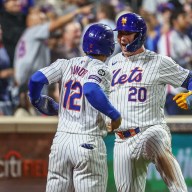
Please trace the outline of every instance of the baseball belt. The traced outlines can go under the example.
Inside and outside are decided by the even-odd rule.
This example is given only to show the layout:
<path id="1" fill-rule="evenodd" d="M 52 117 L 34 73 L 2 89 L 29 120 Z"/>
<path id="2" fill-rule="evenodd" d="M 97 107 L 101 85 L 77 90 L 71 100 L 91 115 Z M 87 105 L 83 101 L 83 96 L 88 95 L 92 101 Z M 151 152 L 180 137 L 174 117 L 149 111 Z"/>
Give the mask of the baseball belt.
<path id="1" fill-rule="evenodd" d="M 134 129 L 130 129 L 126 131 L 122 131 L 116 132 L 117 135 L 122 139 L 123 139 L 127 138 L 132 137 L 140 132 L 140 128 L 138 127 Z"/>

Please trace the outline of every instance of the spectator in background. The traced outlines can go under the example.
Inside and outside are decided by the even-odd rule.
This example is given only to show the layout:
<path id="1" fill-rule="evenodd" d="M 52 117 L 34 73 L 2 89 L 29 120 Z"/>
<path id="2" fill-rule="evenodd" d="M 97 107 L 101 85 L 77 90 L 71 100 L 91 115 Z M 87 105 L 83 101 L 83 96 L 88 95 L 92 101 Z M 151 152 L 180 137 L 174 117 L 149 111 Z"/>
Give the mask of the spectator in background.
<path id="1" fill-rule="evenodd" d="M 159 19 L 161 24 L 160 31 L 161 34 L 165 34 L 169 32 L 171 30 L 170 19 L 171 15 L 175 8 L 173 4 L 172 3 L 168 3 L 168 2 L 166 3 L 161 3 L 157 8 L 158 12 L 160 13 L 160 17 Z"/>
<path id="2" fill-rule="evenodd" d="M 106 3 L 101 3 L 97 5 L 96 10 L 96 21 L 100 23 L 108 25 L 111 29 L 115 29 L 116 25 L 115 24 L 115 19 L 116 15 L 114 6 Z M 114 55 L 118 53 L 119 51 L 120 53 L 120 47 L 117 42 L 115 45 L 115 50 L 113 54 Z M 118 32 L 114 31 L 114 36 L 116 43 L 117 41 L 117 33 Z"/>
<path id="3" fill-rule="evenodd" d="M 50 57 L 51 63 L 52 63 L 59 58 L 61 58 L 61 54 L 62 54 L 60 51 L 61 48 L 63 43 L 61 42 L 63 42 L 62 39 L 62 29 L 58 29 L 60 30 L 56 30 L 53 34 L 52 32 L 48 40 L 48 44 L 50 51 Z"/>
<path id="4" fill-rule="evenodd" d="M 30 8 L 34 6 L 35 2 L 35 0 L 18 0 L 21 2 L 19 2 L 21 5 L 21 9 L 22 13 L 26 14 L 26 16 Z M 3 5 L 3 3 L 7 0 L 0 0 L 0 9 L 2 9 Z"/>
<path id="5" fill-rule="evenodd" d="M 106 3 L 99 3 L 96 8 L 96 20 L 99 24 L 100 23 L 107 25 L 112 29 L 115 29 L 116 25 L 115 24 L 115 16 L 116 18 L 115 8 L 114 6 Z M 120 52 L 120 47 L 118 43 L 115 44 L 115 49 L 113 54 L 112 56 Z M 117 33 L 115 30 L 114 33 L 115 42 L 117 42 Z"/>
<path id="6" fill-rule="evenodd" d="M 72 21 L 65 25 L 64 28 L 62 38 L 62 44 L 57 48 L 56 53 L 57 51 L 56 55 L 58 56 L 57 60 L 59 58 L 70 59 L 74 57 L 78 57 L 84 55 L 84 54 L 80 46 L 81 39 L 82 33 L 81 26 L 78 22 Z"/>
<path id="7" fill-rule="evenodd" d="M 0 27 L 0 111 L 1 115 L 12 115 L 13 111 L 12 109 L 12 105 L 11 101 L 9 88 L 10 84 L 10 77 L 14 76 L 13 75 L 13 70 L 10 65 L 10 60 L 6 50 L 2 42 L 2 31 Z"/>
<path id="8" fill-rule="evenodd" d="M 83 7 L 87 5 L 89 5 L 95 2 L 95 0 L 57 0 L 53 1 L 48 1 L 47 5 L 48 4 L 54 5 L 54 6 L 56 9 L 57 14 L 60 15 L 69 14 L 67 13 L 73 12 L 77 9 Z M 36 2 L 41 5 L 46 3 L 43 3 L 43 0 L 40 4 L 39 2 L 40 1 Z"/>
<path id="9" fill-rule="evenodd" d="M 175 61 L 183 67 L 188 69 L 191 70 L 192 68 L 192 43 L 190 39 L 186 34 L 186 29 L 188 28 L 189 24 L 188 19 L 187 21 L 187 16 L 184 10 L 180 9 L 174 11 L 171 16 L 170 21 L 172 28 L 172 30 L 167 34 L 162 35 L 159 41 L 158 45 L 158 49 L 160 54 L 165 55 L 172 57 Z"/>
<path id="10" fill-rule="evenodd" d="M 60 58 L 60 54 L 58 50 L 58 49 L 62 44 L 62 28 L 60 28 L 54 31 L 55 32 L 50 33 L 49 38 L 47 43 L 50 51 L 50 59 L 51 63 L 52 63 L 59 58 Z M 53 11 L 54 9 L 54 7 L 50 7 L 49 10 L 46 15 L 47 15 L 49 21 L 53 21 L 57 19 L 58 17 L 57 13 Z M 44 7 L 43 9 L 45 10 Z"/>
<path id="11" fill-rule="evenodd" d="M 16 48 L 14 61 L 15 71 L 15 76 L 16 82 L 20 85 L 27 83 L 29 78 L 33 73 L 39 69 L 44 67 L 50 63 L 50 51 L 47 44 L 47 41 L 51 33 L 55 31 L 59 28 L 66 24 L 74 18 L 77 14 L 82 13 L 86 14 L 90 12 L 91 6 L 87 6 L 76 10 L 76 11 L 63 16 L 61 16 L 48 22 L 44 13 L 38 9 L 31 11 L 27 17 L 27 28 L 21 37 L 18 43 Z"/>
<path id="12" fill-rule="evenodd" d="M 150 13 L 155 14 L 157 10 L 157 8 L 159 4 L 167 2 L 169 0 L 154 0 L 156 1 L 152 0 L 143 0 L 142 3 L 142 5 L 143 9 Z"/>
<path id="13" fill-rule="evenodd" d="M 158 41 L 160 37 L 160 35 L 161 35 L 158 27 L 156 27 L 160 25 L 159 24 L 158 22 L 155 14 L 149 14 L 151 13 L 147 14 L 147 16 L 144 16 L 147 26 L 147 37 L 145 43 L 145 47 L 150 50 L 156 52 L 157 52 L 157 47 Z"/>
<path id="14" fill-rule="evenodd" d="M 185 32 L 188 26 L 188 23 L 185 11 L 181 9 L 176 9 L 172 14 L 170 18 L 170 22 L 172 27 L 172 30 L 168 33 L 162 35 L 158 43 L 158 52 L 163 55 L 166 55 L 171 57 L 179 64 L 183 67 L 191 70 L 192 68 L 192 43 L 188 36 L 187 36 Z M 167 87 L 167 97 L 165 107 L 166 110 L 168 115 L 178 115 L 190 113 L 187 111 L 185 111 L 179 108 L 173 100 L 173 97 L 177 94 L 181 92 L 186 91 L 178 87 L 177 89 L 169 85 Z"/>
<path id="15" fill-rule="evenodd" d="M 26 17 L 21 11 L 22 7 L 21 6 L 21 1 L 19 0 L 3 0 L 3 10 L 0 11 L 0 23 L 2 28 L 3 34 L 2 40 L 5 48 L 6 49 L 10 59 L 10 64 L 12 68 L 13 66 L 14 54 L 16 45 L 26 26 L 25 21 L 26 21 Z"/>
<path id="16" fill-rule="evenodd" d="M 192 0 L 190 3 L 190 0 L 188 1 L 186 1 L 184 5 L 184 10 L 186 11 L 189 23 L 189 26 L 187 30 L 187 34 L 191 40 L 192 42 Z"/>
<path id="17" fill-rule="evenodd" d="M 92 10 L 92 14 L 94 15 L 94 19 L 91 20 L 90 19 L 89 17 L 85 17 L 82 19 L 82 23 L 84 27 L 83 34 L 85 33 L 85 32 L 91 24 L 96 23 L 100 23 L 108 25 L 111 29 L 115 29 L 116 25 L 115 24 L 116 13 L 115 12 L 115 7 L 112 5 L 108 3 L 97 3 L 93 9 Z M 113 54 L 114 55 L 120 52 L 120 47 L 118 43 L 116 43 L 115 46 L 115 50 Z M 117 42 L 117 33 L 115 30 L 114 33 L 115 42 Z M 108 62 L 108 58 L 106 62 Z M 93 23 L 92 21 L 93 20 Z"/>
<path id="18" fill-rule="evenodd" d="M 112 5 L 105 3 L 102 3 L 98 4 L 95 11 L 96 13 L 96 17 L 97 21 L 103 24 L 105 24 L 109 26 L 113 29 L 115 29 L 116 25 L 115 24 L 115 19 L 116 15 L 114 7 Z"/>
<path id="19" fill-rule="evenodd" d="M 14 113 L 14 116 L 17 117 L 24 117 L 33 116 L 37 116 L 37 113 L 34 108 L 31 104 L 28 97 L 28 86 L 26 84 L 22 84 L 24 85 L 20 86 L 19 91 L 19 104 L 16 109 Z"/>
<path id="20" fill-rule="evenodd" d="M 29 11 L 29 9 L 35 5 L 35 0 L 20 0 L 21 2 L 22 12 L 27 15 Z"/>

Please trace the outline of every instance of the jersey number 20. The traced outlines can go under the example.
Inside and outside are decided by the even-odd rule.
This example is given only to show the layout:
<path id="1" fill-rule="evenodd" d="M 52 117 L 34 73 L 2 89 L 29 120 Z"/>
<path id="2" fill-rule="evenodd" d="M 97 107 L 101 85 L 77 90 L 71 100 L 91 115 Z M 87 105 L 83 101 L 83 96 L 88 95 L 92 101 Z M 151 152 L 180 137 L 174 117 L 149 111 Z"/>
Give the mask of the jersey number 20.
<path id="1" fill-rule="evenodd" d="M 142 102 L 144 102 L 146 100 L 147 96 L 147 92 L 146 88 L 142 87 L 138 88 L 134 87 L 130 87 L 129 90 L 128 101 L 137 102 L 137 101 Z"/>
<path id="2" fill-rule="evenodd" d="M 65 90 L 63 106 L 66 109 L 78 111 L 80 111 L 81 106 L 77 104 L 77 100 L 80 100 L 82 96 L 82 87 L 80 83 L 81 82 L 71 80 L 69 81 L 65 84 Z M 76 101 L 76 105 L 75 103 Z"/>

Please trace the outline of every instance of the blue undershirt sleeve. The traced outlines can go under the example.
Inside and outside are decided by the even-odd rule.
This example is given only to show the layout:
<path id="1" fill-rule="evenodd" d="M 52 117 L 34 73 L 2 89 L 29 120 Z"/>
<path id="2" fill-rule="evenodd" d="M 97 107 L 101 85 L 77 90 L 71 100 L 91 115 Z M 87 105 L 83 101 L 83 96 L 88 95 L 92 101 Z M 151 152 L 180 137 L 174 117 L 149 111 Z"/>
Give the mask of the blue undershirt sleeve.
<path id="1" fill-rule="evenodd" d="M 192 89 L 192 79 L 191 77 L 188 84 L 188 88 L 187 89 L 191 91 Z"/>
<path id="2" fill-rule="evenodd" d="M 42 72 L 38 71 L 34 73 L 31 77 L 28 85 L 29 91 L 29 96 L 32 100 L 36 100 L 40 98 L 40 95 L 44 85 L 47 84 L 48 84 L 48 80 L 44 74 Z"/>
<path id="3" fill-rule="evenodd" d="M 84 94 L 87 99 L 92 106 L 96 109 L 112 119 L 112 120 L 116 120 L 121 116 L 120 114 L 112 105 L 99 85 L 95 83 L 89 82 L 88 82 L 84 84 L 83 89 Z"/>
<path id="4" fill-rule="evenodd" d="M 190 71 L 189 74 L 181 86 L 182 87 L 186 88 L 188 90 L 192 90 L 192 71 Z"/>
<path id="5" fill-rule="evenodd" d="M 191 91 L 192 89 L 192 78 L 189 79 L 189 80 L 187 89 Z"/>

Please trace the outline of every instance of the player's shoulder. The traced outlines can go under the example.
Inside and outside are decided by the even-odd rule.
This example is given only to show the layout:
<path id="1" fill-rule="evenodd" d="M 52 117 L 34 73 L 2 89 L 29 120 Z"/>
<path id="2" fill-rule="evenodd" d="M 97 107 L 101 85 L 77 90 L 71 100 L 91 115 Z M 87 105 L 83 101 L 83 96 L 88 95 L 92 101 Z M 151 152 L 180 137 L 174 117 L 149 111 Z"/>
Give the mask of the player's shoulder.
<path id="1" fill-rule="evenodd" d="M 161 55 L 157 53 L 150 50 L 146 49 L 144 52 L 143 56 L 148 57 L 153 59 L 153 58 L 157 59 L 157 58 L 161 57 Z"/>
<path id="2" fill-rule="evenodd" d="M 81 63 L 86 60 L 86 56 L 81 56 L 77 57 L 74 57 L 70 59 L 69 60 L 70 63 L 77 63 L 75 64 Z"/>
<path id="3" fill-rule="evenodd" d="M 108 69 L 108 67 L 105 62 L 101 61 L 97 59 L 92 59 L 89 63 L 89 67 L 92 68 L 98 69 L 102 68 L 106 70 Z"/>
<path id="4" fill-rule="evenodd" d="M 159 63 L 166 62 L 174 62 L 174 61 L 171 57 L 159 54 L 155 52 L 148 50 L 146 50 L 146 52 L 145 56 L 151 59 L 153 59 L 157 61 L 159 61 Z"/>
<path id="5" fill-rule="evenodd" d="M 121 51 L 120 53 L 118 53 L 110 58 L 109 61 L 110 62 L 122 60 L 123 56 Z"/>
<path id="6" fill-rule="evenodd" d="M 110 67 L 108 68 L 114 67 L 112 66 L 116 66 L 117 63 L 122 62 L 125 60 L 124 55 L 123 57 L 122 52 L 121 52 L 119 53 L 118 53 L 110 58 L 107 65 Z"/>
<path id="7" fill-rule="evenodd" d="M 65 59 L 57 59 L 54 63 L 62 64 L 67 63 L 69 63 L 69 60 Z"/>
<path id="8" fill-rule="evenodd" d="M 162 62 L 160 63 L 174 63 L 175 64 L 176 63 L 172 58 L 168 56 L 162 55 L 159 54 L 159 58 L 160 57 Z"/>
<path id="9" fill-rule="evenodd" d="M 69 59 L 61 58 L 63 59 L 58 59 L 53 63 L 64 63 L 62 64 L 66 63 L 70 65 L 71 64 L 75 64 L 73 63 L 77 64 L 82 62 L 81 61 L 84 59 L 81 57 L 76 57 Z"/>
<path id="10" fill-rule="evenodd" d="M 94 73 L 96 72 L 97 74 L 101 76 L 105 76 L 109 74 L 110 74 L 109 68 L 106 63 L 97 59 L 91 59 L 88 65 L 88 68 L 87 69 L 91 72 L 95 71 L 94 72 Z"/>
<path id="11" fill-rule="evenodd" d="M 58 67 L 61 68 L 65 68 L 69 66 L 69 60 L 65 59 L 59 59 L 55 60 L 52 64 L 51 62 L 50 67 L 55 67 L 53 68 L 57 67 L 56 68 Z"/>
<path id="12" fill-rule="evenodd" d="M 90 60 L 89 65 L 98 66 L 105 66 L 105 63 L 103 61 L 96 59 L 94 59 L 94 58 Z"/>

